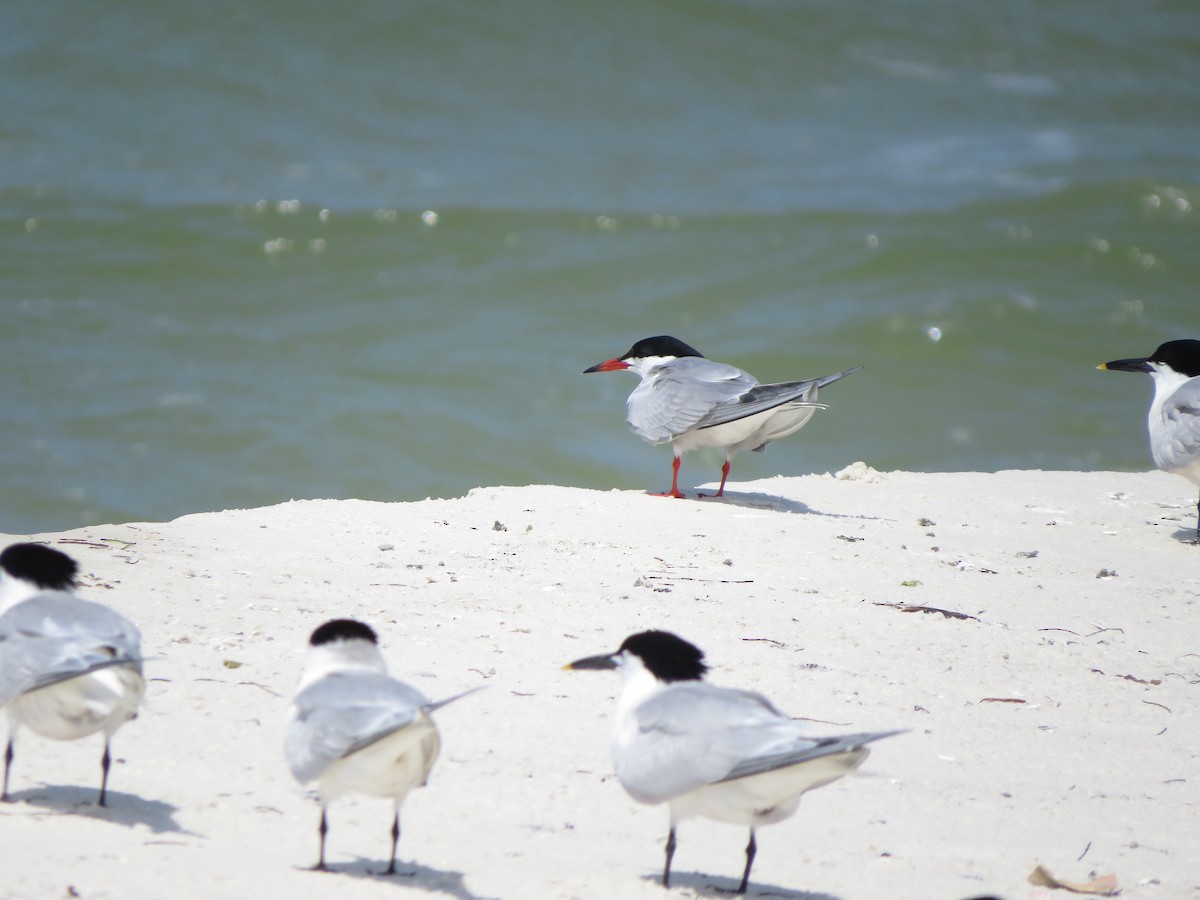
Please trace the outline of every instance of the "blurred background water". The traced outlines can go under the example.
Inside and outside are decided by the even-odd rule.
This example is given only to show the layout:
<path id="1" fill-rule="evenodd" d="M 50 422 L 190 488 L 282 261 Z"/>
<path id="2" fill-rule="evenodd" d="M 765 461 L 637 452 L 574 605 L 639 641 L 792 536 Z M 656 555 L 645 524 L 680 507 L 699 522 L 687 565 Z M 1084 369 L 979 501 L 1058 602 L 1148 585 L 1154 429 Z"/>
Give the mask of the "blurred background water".
<path id="1" fill-rule="evenodd" d="M 27 533 L 312 497 L 403 499 L 460 495 L 476 485 L 540 483 L 664 490 L 671 451 L 642 444 L 622 422 L 632 375 L 580 375 L 645 336 L 668 332 L 767 381 L 808 377 L 863 363 L 867 369 L 822 394 L 831 404 L 802 433 L 735 461 L 735 480 L 833 470 L 860 459 L 882 470 L 1149 469 L 1144 433 L 1150 379 L 1094 370 L 1109 358 L 1147 354 L 1164 339 L 1199 336 L 1200 22 L 1192 0 L 1068 3 L 1027 0 L 614 0 L 608 3 L 476 0 L 170 4 L 119 0 L 89 9 L 59 0 L 14 0 L 0 8 L 0 379 L 0 531 Z M 721 458 L 697 453 L 684 458 L 683 485 L 716 479 Z"/>

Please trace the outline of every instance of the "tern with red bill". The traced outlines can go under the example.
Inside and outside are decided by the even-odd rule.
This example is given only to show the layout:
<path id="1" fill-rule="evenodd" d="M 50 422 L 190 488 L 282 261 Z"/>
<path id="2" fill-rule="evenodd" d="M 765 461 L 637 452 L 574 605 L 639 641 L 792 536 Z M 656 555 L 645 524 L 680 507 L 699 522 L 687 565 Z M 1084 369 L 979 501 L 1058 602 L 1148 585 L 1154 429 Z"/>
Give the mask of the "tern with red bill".
<path id="1" fill-rule="evenodd" d="M 668 335 L 641 339 L 622 356 L 590 366 L 584 373 L 630 370 L 642 379 L 627 400 L 627 421 L 634 433 L 651 444 L 672 443 L 674 452 L 672 486 L 665 496 L 684 497 L 677 484 L 681 455 L 689 450 L 708 447 L 721 449 L 726 456 L 716 497 L 722 497 L 734 454 L 740 450 L 763 451 L 768 443 L 798 431 L 823 404 L 818 402 L 818 390 L 862 369 L 859 365 L 831 375 L 801 381 L 761 384 L 752 375 L 731 365 L 712 361 L 684 342 Z"/>

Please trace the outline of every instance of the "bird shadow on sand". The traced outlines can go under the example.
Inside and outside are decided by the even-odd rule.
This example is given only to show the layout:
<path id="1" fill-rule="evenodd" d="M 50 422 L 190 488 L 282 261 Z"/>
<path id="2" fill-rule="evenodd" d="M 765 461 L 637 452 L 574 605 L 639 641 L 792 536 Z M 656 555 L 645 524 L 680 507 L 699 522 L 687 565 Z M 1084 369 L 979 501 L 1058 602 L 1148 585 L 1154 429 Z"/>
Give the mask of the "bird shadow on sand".
<path id="1" fill-rule="evenodd" d="M 701 897 L 712 898 L 746 897 L 779 898 L 786 900 L 840 900 L 842 899 L 829 893 L 800 891 L 750 880 L 746 894 L 737 896 L 734 892 L 740 884 L 740 878 L 727 878 L 696 872 L 673 872 L 671 874 L 671 887 L 688 887 Z M 642 880 L 661 885 L 661 875 L 645 875 Z"/>
<path id="2" fill-rule="evenodd" d="M 1182 528 L 1176 530 L 1172 533 L 1172 537 L 1179 543 L 1187 545 L 1200 545 L 1196 528 Z"/>
<path id="3" fill-rule="evenodd" d="M 153 833 L 174 833 L 194 835 L 174 820 L 179 808 L 162 801 L 145 799 L 136 795 L 111 790 L 107 792 L 107 806 L 97 806 L 97 792 L 95 788 L 72 785 L 44 785 L 40 787 L 14 792 L 10 795 L 13 804 L 26 804 L 53 815 L 75 815 L 109 822 L 129 828 L 141 825 L 149 828 Z"/>
<path id="4" fill-rule="evenodd" d="M 463 900 L 496 900 L 496 898 L 484 898 L 471 892 L 464 884 L 464 876 L 461 872 L 442 870 L 416 863 L 397 861 L 397 872 L 392 875 L 385 874 L 386 864 L 380 861 L 364 859 L 360 857 L 349 863 L 327 864 L 325 870 L 319 871 L 306 867 L 300 867 L 318 877 L 322 875 L 336 875 L 369 880 L 382 885 L 392 882 L 401 887 L 443 894 Z"/>
<path id="5" fill-rule="evenodd" d="M 804 502 L 760 492 L 738 492 L 726 490 L 721 498 L 700 492 L 696 498 L 702 502 L 729 505 L 803 515 L 808 515 L 844 519 L 873 519 L 878 517 L 825 512 L 814 509 Z"/>

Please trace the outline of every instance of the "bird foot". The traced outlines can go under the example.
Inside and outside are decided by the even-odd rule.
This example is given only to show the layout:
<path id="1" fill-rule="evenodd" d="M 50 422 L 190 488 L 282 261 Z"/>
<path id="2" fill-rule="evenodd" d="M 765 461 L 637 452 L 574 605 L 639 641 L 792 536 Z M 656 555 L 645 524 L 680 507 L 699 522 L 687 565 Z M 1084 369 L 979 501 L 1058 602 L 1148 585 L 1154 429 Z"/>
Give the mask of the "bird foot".
<path id="1" fill-rule="evenodd" d="M 677 499 L 686 499 L 686 495 L 684 493 L 674 490 L 675 491 L 661 492 L 652 492 L 649 496 L 665 497 L 669 497 Z"/>
<path id="2" fill-rule="evenodd" d="M 396 876 L 406 878 L 410 878 L 415 877 L 417 873 L 416 870 L 405 872 L 401 872 L 397 871 L 394 865 L 378 874 L 385 876 Z"/>

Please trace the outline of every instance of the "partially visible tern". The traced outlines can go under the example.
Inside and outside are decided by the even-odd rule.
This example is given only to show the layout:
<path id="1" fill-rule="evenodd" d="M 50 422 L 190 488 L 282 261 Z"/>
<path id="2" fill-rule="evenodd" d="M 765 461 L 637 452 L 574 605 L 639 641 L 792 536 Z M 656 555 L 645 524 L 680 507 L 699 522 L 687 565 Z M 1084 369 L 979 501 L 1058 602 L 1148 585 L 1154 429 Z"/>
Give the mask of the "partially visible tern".
<path id="1" fill-rule="evenodd" d="M 9 779 L 17 731 L 21 725 L 49 739 L 69 741 L 103 731 L 102 775 L 97 805 L 105 807 L 108 776 L 111 765 L 110 742 L 117 729 L 135 717 L 145 689 L 139 631 L 131 622 L 108 607 L 75 596 L 76 562 L 64 553 L 42 544 L 22 543 L 9 546 L 0 555 L 0 606 L 8 606 L 0 617 L 0 704 L 7 712 L 8 730 L 1 800 L 9 800 Z"/>
<path id="2" fill-rule="evenodd" d="M 1141 372 L 1151 375 L 1155 391 L 1148 415 L 1148 428 L 1151 453 L 1156 466 L 1161 470 L 1182 476 L 1195 484 L 1200 484 L 1200 340 L 1182 339 L 1163 343 L 1148 357 L 1120 359 L 1101 364 L 1098 368 L 1107 370 Z M 1200 515 L 1198 515 L 1196 540 L 1200 543 Z"/>
<path id="3" fill-rule="evenodd" d="M 681 455 L 691 449 L 713 447 L 723 450 L 725 457 L 717 498 L 722 496 L 734 456 L 740 450 L 763 451 L 768 443 L 800 430 L 823 404 L 817 402 L 819 389 L 862 369 L 861 365 L 819 378 L 761 385 L 752 375 L 733 366 L 708 360 L 698 350 L 671 336 L 653 336 L 639 341 L 623 355 L 591 366 L 584 373 L 630 370 L 642 379 L 627 400 L 627 421 L 634 433 L 651 444 L 672 443 L 674 452 L 672 486 L 665 496 L 683 498 L 678 482 Z"/>

